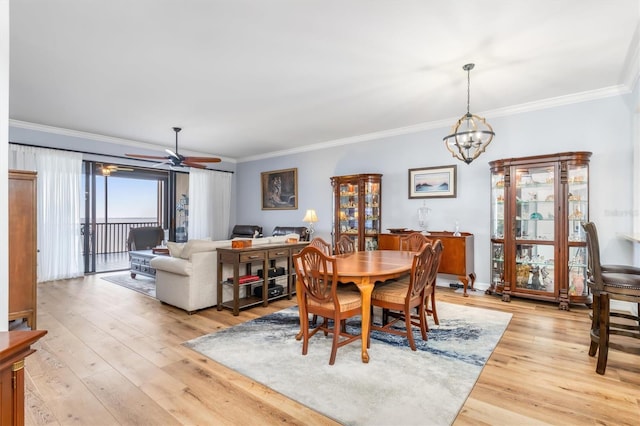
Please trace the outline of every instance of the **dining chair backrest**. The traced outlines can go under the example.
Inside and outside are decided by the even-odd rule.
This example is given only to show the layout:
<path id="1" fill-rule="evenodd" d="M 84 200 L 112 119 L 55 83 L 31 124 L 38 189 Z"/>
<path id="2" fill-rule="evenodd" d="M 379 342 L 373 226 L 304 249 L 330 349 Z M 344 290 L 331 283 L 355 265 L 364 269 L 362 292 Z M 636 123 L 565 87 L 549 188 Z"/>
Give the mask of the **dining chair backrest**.
<path id="1" fill-rule="evenodd" d="M 352 253 L 357 251 L 354 241 L 346 235 L 341 235 L 336 244 L 335 250 L 337 254 L 345 254 Z"/>
<path id="2" fill-rule="evenodd" d="M 443 243 L 439 239 L 429 244 L 432 248 L 433 251 L 432 260 L 430 264 L 430 268 L 428 274 L 429 286 L 435 286 L 439 267 L 441 262 L 443 250 Z"/>
<path id="3" fill-rule="evenodd" d="M 318 303 L 336 302 L 336 288 L 338 283 L 336 262 L 335 258 L 327 255 L 315 246 L 307 246 L 299 253 L 293 256 L 297 276 L 300 281 L 303 299 L 308 298 Z"/>
<path id="4" fill-rule="evenodd" d="M 582 226 L 585 231 L 588 251 L 587 262 L 587 273 L 588 283 L 593 291 L 602 291 L 604 286 L 601 273 L 600 256 L 599 241 L 596 227 L 593 222 L 587 222 L 582 224 Z"/>
<path id="5" fill-rule="evenodd" d="M 409 283 L 407 298 L 413 298 L 420 294 L 430 283 L 431 275 L 431 266 L 435 257 L 434 247 L 429 243 L 422 246 L 418 252 L 414 256 Z"/>
<path id="6" fill-rule="evenodd" d="M 328 256 L 332 255 L 332 248 L 330 244 L 321 238 L 319 237 L 314 237 L 309 244 L 309 246 L 318 248 L 321 251 L 326 255 Z"/>
<path id="7" fill-rule="evenodd" d="M 423 245 L 430 241 L 424 235 L 419 232 L 413 232 L 413 233 L 400 237 L 399 242 L 399 249 L 406 251 L 419 251 Z"/>

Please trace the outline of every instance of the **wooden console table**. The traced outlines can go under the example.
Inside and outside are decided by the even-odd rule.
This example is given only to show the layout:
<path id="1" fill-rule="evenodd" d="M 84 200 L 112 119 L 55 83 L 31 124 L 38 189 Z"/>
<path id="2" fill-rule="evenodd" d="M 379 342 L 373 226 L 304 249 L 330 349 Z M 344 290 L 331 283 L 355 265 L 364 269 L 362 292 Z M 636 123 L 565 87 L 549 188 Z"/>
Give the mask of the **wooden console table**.
<path id="1" fill-rule="evenodd" d="M 266 307 L 269 301 L 283 297 L 291 298 L 295 291 L 295 271 L 292 256 L 300 252 L 310 242 L 298 242 L 294 243 L 263 244 L 254 247 L 238 248 L 217 248 L 218 263 L 217 284 L 217 311 L 226 308 L 232 309 L 234 315 L 239 315 L 239 310 L 261 304 Z M 280 281 L 286 286 L 284 292 L 273 297 L 269 297 L 268 285 L 269 281 Z M 256 275 L 258 269 L 262 269 L 264 277 L 245 283 L 240 282 L 240 265 L 245 265 L 244 275 Z M 223 286 L 233 286 L 233 298 L 229 301 L 223 301 Z M 284 267 L 285 274 L 275 277 L 269 277 L 269 269 L 276 266 Z M 224 264 L 233 265 L 233 275 L 229 277 L 223 277 Z M 262 287 L 262 297 L 254 296 L 251 291 L 258 285 Z M 240 297 L 240 287 L 244 288 L 244 296 Z M 257 270 L 252 270 L 255 265 Z"/>
<path id="2" fill-rule="evenodd" d="M 0 425 L 24 425 L 24 359 L 29 355 L 36 351 L 30 347 L 34 343 L 48 332 L 45 330 L 35 330 L 31 331 L 20 331 L 0 332 Z"/>
<path id="3" fill-rule="evenodd" d="M 471 290 L 474 290 L 474 284 L 476 276 L 474 270 L 474 238 L 473 234 L 462 232 L 460 236 L 454 236 L 452 232 L 431 232 L 426 237 L 430 239 L 441 239 L 443 246 L 443 253 L 438 273 L 452 275 L 456 275 L 463 284 L 464 297 L 468 297 L 467 290 L 470 281 Z M 378 235 L 378 249 L 399 250 L 399 241 L 401 237 L 415 231 L 404 231 L 400 233 L 387 233 Z"/>

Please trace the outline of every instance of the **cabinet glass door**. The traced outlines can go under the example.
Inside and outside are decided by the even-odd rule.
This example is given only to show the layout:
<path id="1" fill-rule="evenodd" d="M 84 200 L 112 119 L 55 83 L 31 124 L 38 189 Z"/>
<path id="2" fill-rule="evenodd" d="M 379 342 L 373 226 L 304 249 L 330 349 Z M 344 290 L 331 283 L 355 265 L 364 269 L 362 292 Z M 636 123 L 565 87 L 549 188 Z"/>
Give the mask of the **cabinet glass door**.
<path id="1" fill-rule="evenodd" d="M 554 165 L 542 166 L 520 168 L 516 169 L 516 195 L 515 239 L 520 240 L 543 241 L 554 241 L 555 218 L 554 179 Z"/>
<path id="2" fill-rule="evenodd" d="M 502 285 L 504 281 L 504 243 L 500 243 L 492 242 L 492 266 L 491 270 L 492 278 L 492 286 L 500 292 L 502 291 Z"/>
<path id="3" fill-rule="evenodd" d="M 569 244 L 568 281 L 568 292 L 569 296 L 588 296 L 589 290 L 586 284 L 587 272 L 586 257 L 587 259 L 586 235 L 581 225 L 582 222 L 588 220 L 588 167 L 585 165 L 569 165 L 567 185 L 568 189 L 568 240 Z"/>
<path id="4" fill-rule="evenodd" d="M 553 244 L 516 244 L 516 288 L 519 289 L 540 292 L 547 292 L 551 294 L 555 293 L 554 262 L 554 256 L 555 248 Z"/>
<path id="5" fill-rule="evenodd" d="M 359 214 L 358 210 L 359 198 L 359 190 L 357 184 L 346 183 L 340 185 L 339 189 L 340 193 L 340 206 L 339 215 L 340 229 L 341 233 L 346 234 L 357 239 Z"/>
<path id="6" fill-rule="evenodd" d="M 505 208 L 504 204 L 505 198 L 505 189 L 504 174 L 500 173 L 496 173 L 491 175 L 491 198 L 492 202 L 491 207 L 491 238 L 497 240 L 504 240 L 504 224 Z"/>
<path id="7" fill-rule="evenodd" d="M 380 207 L 379 203 L 380 199 L 380 183 L 366 182 L 365 184 L 364 207 L 364 223 L 365 245 L 365 250 L 376 250 L 378 246 L 377 236 L 380 229 Z"/>
<path id="8" fill-rule="evenodd" d="M 588 219 L 588 169 L 586 165 L 581 165 L 577 166 L 569 166 L 568 175 L 568 219 L 569 227 L 568 238 L 569 242 L 586 242 L 586 236 L 581 226 L 581 222 Z"/>

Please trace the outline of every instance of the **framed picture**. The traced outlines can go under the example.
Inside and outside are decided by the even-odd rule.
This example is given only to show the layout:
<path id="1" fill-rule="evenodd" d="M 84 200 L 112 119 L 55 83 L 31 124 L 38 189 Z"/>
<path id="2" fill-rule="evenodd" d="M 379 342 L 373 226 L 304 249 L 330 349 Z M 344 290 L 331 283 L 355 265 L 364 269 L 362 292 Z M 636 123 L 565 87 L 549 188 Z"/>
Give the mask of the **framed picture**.
<path id="1" fill-rule="evenodd" d="M 409 198 L 456 198 L 456 175 L 457 165 L 450 165 L 448 166 L 408 169 L 408 188 Z"/>
<path id="2" fill-rule="evenodd" d="M 261 172 L 262 204 L 262 210 L 290 210 L 298 208 L 297 200 L 298 196 L 297 183 L 297 168 Z"/>

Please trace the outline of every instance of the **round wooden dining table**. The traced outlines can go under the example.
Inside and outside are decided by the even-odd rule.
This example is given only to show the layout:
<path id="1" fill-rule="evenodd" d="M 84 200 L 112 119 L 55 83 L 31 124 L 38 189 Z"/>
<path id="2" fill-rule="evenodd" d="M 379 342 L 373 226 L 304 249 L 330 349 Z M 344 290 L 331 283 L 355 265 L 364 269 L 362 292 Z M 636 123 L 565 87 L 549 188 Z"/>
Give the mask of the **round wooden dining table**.
<path id="1" fill-rule="evenodd" d="M 341 283 L 354 283 L 360 291 L 362 299 L 362 361 L 367 364 L 369 360 L 367 345 L 370 325 L 371 301 L 371 294 L 376 282 L 382 282 L 386 280 L 396 278 L 411 271 L 413 260 L 416 253 L 409 251 L 385 250 L 376 250 L 372 251 L 360 251 L 348 254 L 335 255 L 338 278 Z"/>

